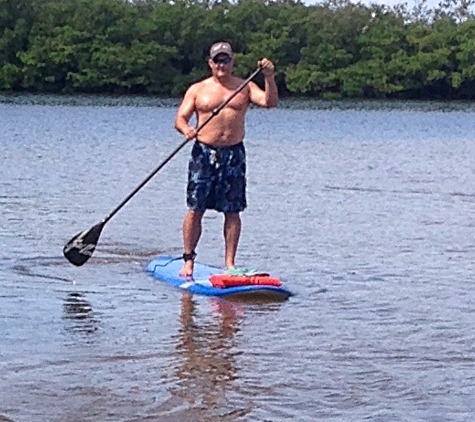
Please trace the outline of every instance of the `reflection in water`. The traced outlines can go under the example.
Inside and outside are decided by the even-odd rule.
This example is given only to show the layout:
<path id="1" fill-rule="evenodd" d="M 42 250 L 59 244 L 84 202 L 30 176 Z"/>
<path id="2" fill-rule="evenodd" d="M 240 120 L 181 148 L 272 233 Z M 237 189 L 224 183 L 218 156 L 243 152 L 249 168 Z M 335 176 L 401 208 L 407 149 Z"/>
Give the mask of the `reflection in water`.
<path id="1" fill-rule="evenodd" d="M 87 335 L 95 333 L 98 329 L 99 320 L 96 317 L 89 302 L 85 300 L 83 294 L 78 292 L 71 292 L 66 298 L 63 305 L 63 319 L 65 322 L 65 329 L 70 332 L 77 333 L 82 333 Z"/>
<path id="2" fill-rule="evenodd" d="M 50 280 L 54 280 L 70 282 L 71 280 L 67 278 L 55 276 L 51 274 L 46 275 L 35 272 L 33 272 L 31 268 L 26 265 L 18 264 L 12 266 L 12 271 L 17 274 L 37 278 L 41 278 Z M 64 264 L 64 262 L 57 259 L 42 259 L 41 261 L 37 260 L 42 265 L 46 267 L 47 266 Z M 22 261 L 33 261 L 29 260 L 25 259 Z M 30 265 L 30 263 L 27 264 Z"/>
<path id="3" fill-rule="evenodd" d="M 13 420 L 6 417 L 0 414 L 0 422 L 14 422 Z"/>
<path id="4" fill-rule="evenodd" d="M 191 295 L 183 294 L 181 301 L 180 330 L 179 335 L 178 356 L 181 361 L 177 363 L 178 391 L 171 392 L 193 406 L 196 412 L 206 412 L 206 420 L 210 420 L 214 416 L 218 417 L 215 413 L 219 409 L 219 419 L 223 420 L 223 409 L 227 409 L 229 417 L 241 416 L 249 413 L 249 409 L 238 408 L 227 400 L 227 394 L 238 388 L 234 382 L 237 378 L 238 369 L 235 358 L 238 353 L 235 349 L 235 335 L 238 331 L 239 305 L 215 298 L 212 304 L 216 311 L 216 320 L 211 322 L 207 321 L 200 325 L 195 303 Z M 242 402 L 236 404 L 242 407 Z M 197 414 L 192 415 L 197 418 Z"/>

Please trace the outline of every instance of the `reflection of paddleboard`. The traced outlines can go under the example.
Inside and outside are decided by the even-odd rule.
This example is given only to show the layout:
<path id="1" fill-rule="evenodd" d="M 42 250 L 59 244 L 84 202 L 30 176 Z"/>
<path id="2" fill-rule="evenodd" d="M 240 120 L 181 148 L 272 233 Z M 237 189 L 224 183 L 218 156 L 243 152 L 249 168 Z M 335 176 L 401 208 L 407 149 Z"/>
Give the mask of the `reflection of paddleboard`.
<path id="1" fill-rule="evenodd" d="M 188 279 L 179 275 L 183 262 L 181 258 L 175 258 L 167 256 L 160 256 L 150 262 L 147 267 L 147 271 L 152 274 L 155 278 L 161 281 L 190 292 L 207 296 L 217 296 L 229 299 L 242 299 L 285 300 L 293 294 L 278 284 L 278 280 L 273 277 L 263 276 L 255 276 L 249 277 L 248 284 L 244 285 L 236 285 L 235 281 L 231 287 L 216 287 L 211 283 L 212 276 L 223 279 L 226 284 L 226 278 L 222 269 L 195 262 L 194 267 L 194 275 L 193 279 Z M 269 280 L 269 284 L 266 284 L 266 280 Z"/>

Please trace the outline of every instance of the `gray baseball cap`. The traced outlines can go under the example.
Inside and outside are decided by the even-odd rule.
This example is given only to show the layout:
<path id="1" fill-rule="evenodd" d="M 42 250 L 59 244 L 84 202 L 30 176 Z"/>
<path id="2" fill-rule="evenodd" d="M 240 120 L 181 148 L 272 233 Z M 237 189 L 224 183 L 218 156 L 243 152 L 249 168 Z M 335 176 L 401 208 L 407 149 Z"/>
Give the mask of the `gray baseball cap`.
<path id="1" fill-rule="evenodd" d="M 233 57 L 233 52 L 230 44 L 226 42 L 217 42 L 211 46 L 209 54 L 210 58 L 212 59 L 218 55 L 219 54 L 225 54 L 231 57 Z"/>

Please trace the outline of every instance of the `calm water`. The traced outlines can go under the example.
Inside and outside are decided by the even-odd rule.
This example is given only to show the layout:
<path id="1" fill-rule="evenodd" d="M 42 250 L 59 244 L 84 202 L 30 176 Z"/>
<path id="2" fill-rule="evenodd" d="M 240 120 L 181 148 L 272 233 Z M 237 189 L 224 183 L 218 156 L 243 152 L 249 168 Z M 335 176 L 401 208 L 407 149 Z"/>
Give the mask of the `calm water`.
<path id="1" fill-rule="evenodd" d="M 278 274 L 296 295 L 285 303 L 239 304 L 185 295 L 152 279 L 143 270 L 149 260 L 161 253 L 180 255 L 188 146 L 107 224 L 93 258 L 81 268 L 72 267 L 62 256 L 62 245 L 77 233 L 104 219 L 182 140 L 172 127 L 175 108 L 117 104 L 113 107 L 35 104 L 13 100 L 0 106 L 0 325 L 0 419 L 18 422 L 267 421 L 473 421 L 475 406 L 474 256 L 475 250 L 475 112 L 461 106 L 446 112 L 439 106 L 342 109 L 285 103 L 275 110 L 251 110 L 248 116 L 249 208 L 243 215 L 243 232 L 237 264 Z M 222 218 L 211 212 L 204 219 L 205 232 L 198 250 L 200 261 L 222 265 Z"/>

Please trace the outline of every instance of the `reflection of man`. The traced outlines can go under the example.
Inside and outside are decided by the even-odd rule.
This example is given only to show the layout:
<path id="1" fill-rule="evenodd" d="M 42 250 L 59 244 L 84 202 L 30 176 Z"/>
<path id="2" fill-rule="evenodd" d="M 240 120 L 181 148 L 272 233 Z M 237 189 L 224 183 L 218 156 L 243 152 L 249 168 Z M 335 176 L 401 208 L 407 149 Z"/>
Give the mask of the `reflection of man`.
<path id="1" fill-rule="evenodd" d="M 74 332 L 80 332 L 88 334 L 94 333 L 98 328 L 98 321 L 95 317 L 90 304 L 84 297 L 82 293 L 76 292 L 69 293 L 64 302 L 63 307 L 63 320 L 71 322 L 66 326 L 66 330 Z"/>
<path id="2" fill-rule="evenodd" d="M 179 396 L 190 403 L 197 401 L 206 404 L 206 412 L 213 411 L 219 400 L 225 400 L 225 393 L 233 389 L 233 383 L 237 369 L 235 365 L 234 354 L 234 335 L 237 331 L 235 305 L 227 301 L 217 300 L 215 303 L 220 319 L 218 323 L 214 321 L 207 321 L 201 325 L 198 324 L 199 318 L 196 311 L 196 304 L 191 295 L 184 293 L 181 300 L 180 331 L 179 357 L 182 362 L 177 371 L 180 387 Z"/>

